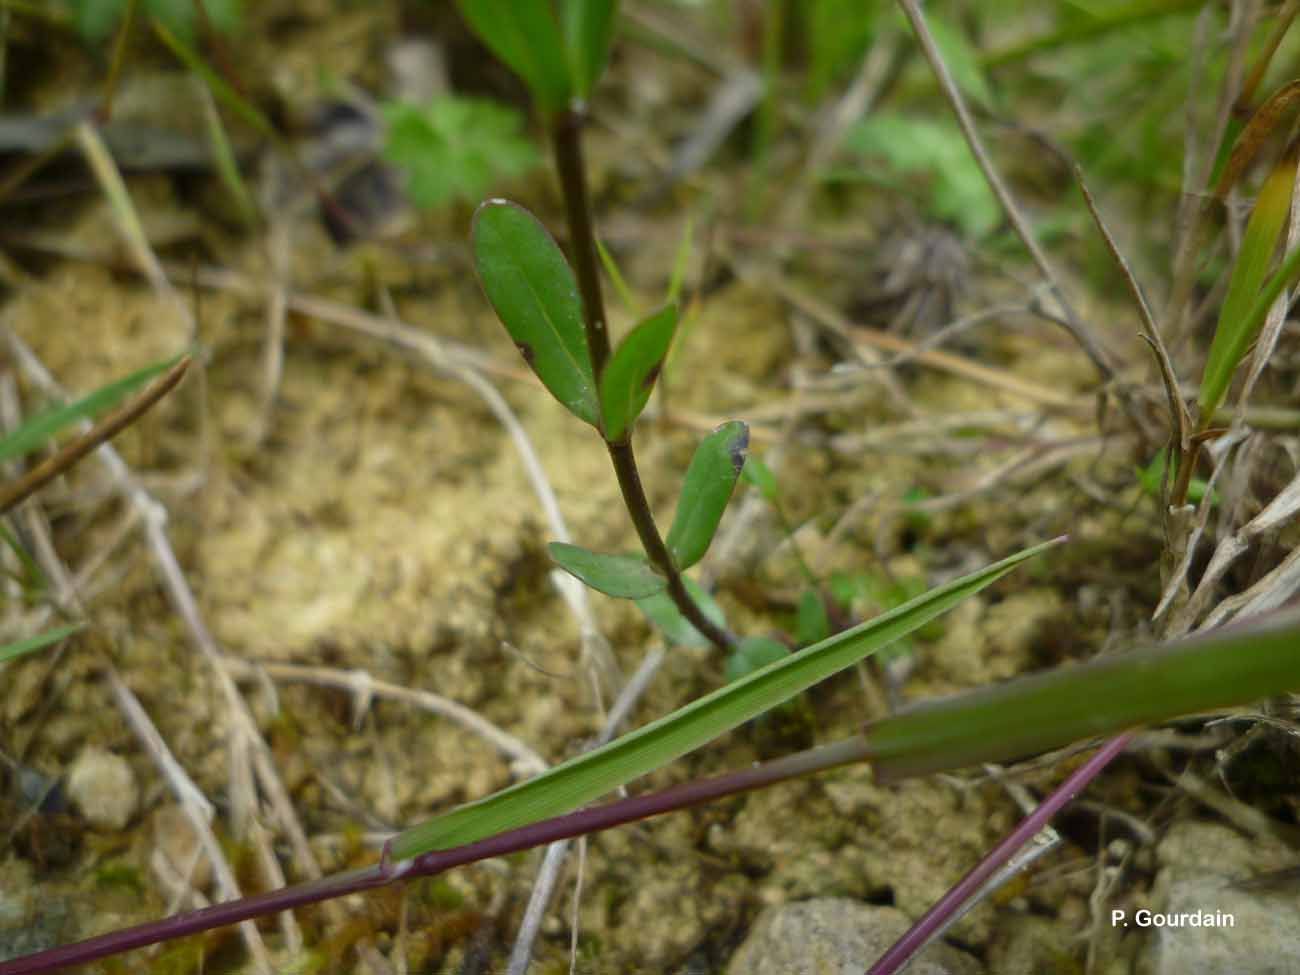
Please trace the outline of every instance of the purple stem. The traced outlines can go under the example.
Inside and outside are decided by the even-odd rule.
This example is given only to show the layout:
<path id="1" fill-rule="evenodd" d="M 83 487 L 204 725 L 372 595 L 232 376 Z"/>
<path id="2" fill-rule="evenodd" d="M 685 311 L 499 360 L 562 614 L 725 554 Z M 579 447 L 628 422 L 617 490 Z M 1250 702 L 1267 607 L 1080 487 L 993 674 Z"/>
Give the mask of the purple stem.
<path id="1" fill-rule="evenodd" d="M 583 835 L 846 764 L 869 759 L 870 751 L 866 741 L 859 736 L 738 771 L 687 783 L 652 794 L 623 799 L 534 823 L 465 845 L 426 853 L 411 860 L 392 862 L 386 846 L 379 864 L 174 916 L 0 963 L 0 975 L 30 975 L 85 963 L 117 953 L 345 895 L 385 886 L 396 881 L 434 875 L 461 865 Z"/>
<path id="2" fill-rule="evenodd" d="M 1108 741 L 1085 763 L 1072 774 L 948 892 L 868 969 L 867 975 L 896 975 L 911 959 L 983 885 L 992 876 L 1115 758 L 1124 751 L 1134 737 L 1134 732 L 1126 732 Z"/>

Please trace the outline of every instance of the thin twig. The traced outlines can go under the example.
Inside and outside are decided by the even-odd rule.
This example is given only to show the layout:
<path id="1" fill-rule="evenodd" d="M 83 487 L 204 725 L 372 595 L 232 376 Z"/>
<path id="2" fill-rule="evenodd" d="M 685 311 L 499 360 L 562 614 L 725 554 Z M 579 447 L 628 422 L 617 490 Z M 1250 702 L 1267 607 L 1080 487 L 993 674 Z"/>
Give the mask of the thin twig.
<path id="1" fill-rule="evenodd" d="M 1187 143 L 1189 160 L 1195 155 L 1195 164 L 1185 165 L 1183 195 L 1179 212 L 1179 233 L 1171 277 L 1171 288 L 1161 320 L 1163 334 L 1174 348 L 1178 349 L 1187 333 L 1186 307 L 1195 285 L 1197 265 L 1196 253 L 1201 241 L 1201 230 L 1213 199 L 1206 195 L 1212 168 L 1232 116 L 1232 110 L 1241 89 L 1245 60 L 1252 34 L 1253 17 L 1239 16 L 1232 19 L 1229 63 L 1220 88 L 1213 129 L 1202 153 L 1190 151 L 1194 141 L 1190 111 L 1200 92 L 1194 88 L 1188 94 L 1189 111 Z M 1213 14 L 1208 5 L 1198 20 L 1198 32 Z M 1193 71 L 1193 84 L 1198 79 Z M 1233 3 L 1235 12 L 1240 4 Z"/>
<path id="2" fill-rule="evenodd" d="M 1106 246 L 1119 268 L 1139 313 L 1144 335 L 1154 354 L 1161 374 L 1170 410 L 1171 435 L 1181 460 L 1188 450 L 1191 422 L 1186 406 L 1180 394 L 1176 371 L 1165 346 L 1152 312 L 1134 272 L 1110 232 L 1088 187 L 1081 167 L 1075 164 L 1074 174 L 1089 211 Z"/>
<path id="3" fill-rule="evenodd" d="M 72 466 L 101 444 L 106 442 L 136 421 L 180 382 L 191 362 L 190 356 L 184 356 L 161 376 L 125 404 L 96 422 L 88 429 L 16 480 L 0 486 L 0 515 L 8 511 L 42 486 Z"/>
<path id="4" fill-rule="evenodd" d="M 202 619 L 196 600 L 185 578 L 166 532 L 166 509 L 142 488 L 118 452 L 107 442 L 97 449 L 97 456 L 108 470 L 119 490 L 142 515 L 146 539 L 162 584 L 188 631 L 195 647 L 211 666 L 231 717 L 233 746 L 250 753 L 259 779 L 291 843 L 299 869 L 313 879 L 321 876 L 320 868 L 311 852 L 286 790 L 274 767 L 268 746 L 261 737 L 251 713 L 220 662 L 221 654 L 216 641 Z M 6 326 L 3 331 L 15 360 L 32 381 L 51 396 L 64 396 L 64 392 L 31 350 Z"/>
<path id="5" fill-rule="evenodd" d="M 1113 380 L 1115 371 L 1102 344 L 1075 312 L 1065 296 L 1057 275 L 1031 228 L 982 143 L 969 110 L 926 23 L 917 0 L 898 0 L 916 35 L 922 49 L 957 120 L 964 137 L 988 183 L 1001 205 L 1017 235 L 1044 277 L 1063 314 L 1068 329 L 1105 381 Z"/>
<path id="6" fill-rule="evenodd" d="M 228 901 L 240 898 L 242 893 L 234 874 L 209 823 L 213 811 L 212 806 L 189 778 L 175 758 L 138 700 L 111 665 L 106 669 L 109 685 L 120 710 L 135 733 L 137 738 L 163 774 L 196 836 L 213 870 L 221 900 Z M 270 973 L 272 968 L 268 954 L 254 922 L 246 921 L 240 925 L 241 933 L 256 965 L 262 972 Z M 297 925 L 288 914 L 291 931 L 297 932 Z M 296 934 L 296 940 L 301 944 L 301 934 Z"/>
<path id="7" fill-rule="evenodd" d="M 524 975 L 531 958 L 532 948 L 557 884 L 560 871 L 566 858 L 571 840 L 562 840 L 552 844 L 547 849 L 508 962 L 507 975 Z M 605 724 L 592 747 L 598 747 L 610 741 L 629 717 L 634 706 L 647 689 L 662 663 L 665 655 L 662 648 L 656 647 L 647 654 L 611 709 Z"/>
<path id="8" fill-rule="evenodd" d="M 238 881 L 209 824 L 214 812 L 212 804 L 182 768 L 138 700 L 122 680 L 111 660 L 105 658 L 104 667 L 110 689 L 123 717 L 164 778 L 189 822 L 212 868 L 222 900 L 235 900 L 243 896 Z M 53 585 L 56 602 L 67 610 L 85 617 L 85 608 L 80 591 L 56 550 L 44 519 L 38 516 L 34 506 L 27 506 L 28 524 L 34 543 L 34 554 Z M 257 970 L 265 975 L 270 975 L 271 967 L 269 955 L 254 921 L 245 921 L 240 926 L 241 935 Z"/>
<path id="9" fill-rule="evenodd" d="M 915 344 L 888 333 L 853 323 L 832 306 L 779 276 L 766 282 L 780 297 L 824 327 L 854 345 L 913 357 L 917 363 L 967 378 L 1045 406 L 1060 408 L 1074 408 L 1082 405 L 1079 399 L 1020 378 L 1008 372 L 991 368 L 955 355 L 935 350 L 918 350 Z"/>
<path id="10" fill-rule="evenodd" d="M 234 677 L 253 677 L 264 674 L 274 680 L 305 683 L 350 691 L 363 706 L 354 709 L 354 714 L 364 713 L 364 706 L 374 696 L 409 704 L 452 721 L 489 742 L 513 761 L 516 774 L 531 775 L 545 771 L 548 766 L 544 759 L 520 740 L 487 721 L 470 708 L 430 691 L 398 685 L 377 679 L 364 670 L 342 670 L 334 668 L 251 661 L 233 656 L 223 656 L 220 663 Z"/>

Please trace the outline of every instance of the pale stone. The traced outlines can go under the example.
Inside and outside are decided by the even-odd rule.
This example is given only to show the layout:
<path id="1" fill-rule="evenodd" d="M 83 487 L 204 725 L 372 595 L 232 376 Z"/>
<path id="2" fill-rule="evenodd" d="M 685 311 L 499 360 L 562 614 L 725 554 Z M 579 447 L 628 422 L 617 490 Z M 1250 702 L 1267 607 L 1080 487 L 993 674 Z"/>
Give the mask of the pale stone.
<path id="1" fill-rule="evenodd" d="M 93 826 L 104 829 L 121 830 L 135 812 L 138 800 L 138 790 L 132 770 L 124 758 L 90 745 L 82 750 L 74 762 L 68 777 L 68 794 L 87 821 Z"/>

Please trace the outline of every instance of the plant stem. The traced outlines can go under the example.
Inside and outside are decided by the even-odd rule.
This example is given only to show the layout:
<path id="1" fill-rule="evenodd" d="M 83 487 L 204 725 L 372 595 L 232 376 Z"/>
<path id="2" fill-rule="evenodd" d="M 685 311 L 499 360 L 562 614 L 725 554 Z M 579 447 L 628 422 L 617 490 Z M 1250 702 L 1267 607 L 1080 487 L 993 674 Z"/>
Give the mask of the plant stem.
<path id="1" fill-rule="evenodd" d="M 587 115 L 578 104 L 557 115 L 552 126 L 553 148 L 568 220 L 571 253 L 583 305 L 586 337 L 595 377 L 598 385 L 610 353 L 606 314 L 599 277 L 598 249 L 591 215 L 581 137 Z M 625 504 L 648 560 L 667 580 L 667 592 L 681 615 L 721 651 L 728 652 L 738 644 L 735 636 L 710 621 L 692 599 L 654 521 L 652 510 L 642 484 L 629 436 L 618 442 L 605 440 Z"/>
<path id="2" fill-rule="evenodd" d="M 680 613 L 706 638 L 724 652 L 730 652 L 738 644 L 735 636 L 708 619 L 690 595 L 654 522 L 639 474 L 630 440 L 617 443 L 606 442 L 625 503 L 644 550 L 652 565 L 667 578 L 667 592 Z"/>
<path id="3" fill-rule="evenodd" d="M 552 132 L 556 164 L 565 205 L 573 260 L 583 304 L 587 340 L 595 378 L 599 381 L 610 353 L 607 323 L 598 267 L 598 254 L 587 189 L 585 164 L 582 150 L 581 133 L 586 121 L 585 112 L 576 107 L 556 115 Z"/>
<path id="4" fill-rule="evenodd" d="M 1127 732 L 1106 742 L 1101 749 L 1067 778 L 1056 790 L 1022 821 L 960 881 L 955 885 L 869 969 L 867 975 L 894 975 L 940 931 L 953 914 L 1023 846 L 1036 834 L 1132 742 L 1135 734 Z"/>
<path id="5" fill-rule="evenodd" d="M 73 965 L 81 965 L 110 955 L 317 902 L 384 886 L 397 881 L 436 875 L 461 865 L 537 847 L 606 829 L 870 758 L 868 746 L 861 736 L 851 738 L 711 778 L 688 782 L 659 792 L 618 800 L 531 824 L 468 844 L 422 854 L 415 859 L 393 863 L 386 850 L 380 863 L 318 880 L 182 914 L 0 963 L 0 975 L 31 975 Z"/>

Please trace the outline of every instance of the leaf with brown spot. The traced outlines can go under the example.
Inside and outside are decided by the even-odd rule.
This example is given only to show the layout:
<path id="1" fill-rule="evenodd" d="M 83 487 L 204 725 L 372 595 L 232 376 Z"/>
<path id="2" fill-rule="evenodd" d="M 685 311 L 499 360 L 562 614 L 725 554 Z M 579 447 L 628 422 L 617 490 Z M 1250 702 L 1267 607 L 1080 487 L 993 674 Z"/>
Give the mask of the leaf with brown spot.
<path id="1" fill-rule="evenodd" d="M 506 200 L 488 200 L 479 207 L 473 220 L 472 241 L 476 267 L 486 295 L 529 366 L 558 400 L 575 415 L 594 426 L 600 427 L 600 408 L 584 324 L 582 303 L 573 271 L 552 237 L 530 212 Z"/>
<path id="2" fill-rule="evenodd" d="M 744 465 L 749 436 L 748 426 L 740 421 L 731 421 L 718 427 L 699 444 L 688 468 L 675 516 L 666 543 L 677 567 L 683 570 L 697 563 L 706 554 Z"/>

